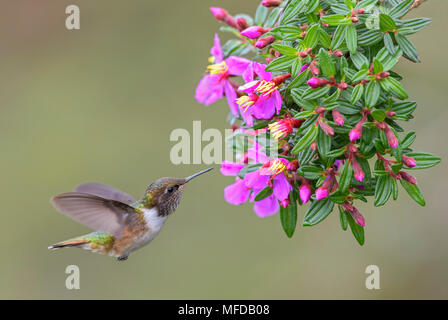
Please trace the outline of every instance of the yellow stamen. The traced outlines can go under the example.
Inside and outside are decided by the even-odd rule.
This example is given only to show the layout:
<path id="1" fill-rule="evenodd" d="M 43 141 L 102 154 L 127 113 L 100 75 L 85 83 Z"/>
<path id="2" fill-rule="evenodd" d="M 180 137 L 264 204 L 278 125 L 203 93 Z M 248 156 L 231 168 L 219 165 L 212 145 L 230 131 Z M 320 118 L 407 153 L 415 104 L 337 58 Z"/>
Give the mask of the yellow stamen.
<path id="1" fill-rule="evenodd" d="M 215 57 L 214 56 L 210 56 L 208 59 L 208 61 L 211 65 L 212 64 L 215 62 Z"/>
<path id="2" fill-rule="evenodd" d="M 214 64 L 212 64 L 207 67 L 207 71 L 212 75 L 223 74 L 227 72 L 228 68 L 228 67 L 224 61 L 220 62 L 222 63 Z"/>
<path id="3" fill-rule="evenodd" d="M 241 97 L 236 99 L 236 101 L 238 105 L 241 109 L 245 109 L 242 111 L 246 112 L 248 108 L 254 104 L 254 103 L 249 96 L 241 96 Z"/>
<path id="4" fill-rule="evenodd" d="M 275 159 L 277 160 L 274 160 L 269 169 L 271 169 L 270 170 L 274 176 L 279 174 L 285 170 L 286 169 L 286 165 L 281 161 L 279 159 Z"/>
<path id="5" fill-rule="evenodd" d="M 277 89 L 277 87 L 274 82 L 269 81 L 261 80 L 258 85 L 255 89 L 254 91 L 258 94 L 264 96 L 270 95 L 273 92 Z"/>
<path id="6" fill-rule="evenodd" d="M 279 140 L 284 137 L 284 132 L 281 124 L 277 122 L 276 122 L 268 125 L 268 127 L 271 132 L 271 133 L 275 140 Z"/>

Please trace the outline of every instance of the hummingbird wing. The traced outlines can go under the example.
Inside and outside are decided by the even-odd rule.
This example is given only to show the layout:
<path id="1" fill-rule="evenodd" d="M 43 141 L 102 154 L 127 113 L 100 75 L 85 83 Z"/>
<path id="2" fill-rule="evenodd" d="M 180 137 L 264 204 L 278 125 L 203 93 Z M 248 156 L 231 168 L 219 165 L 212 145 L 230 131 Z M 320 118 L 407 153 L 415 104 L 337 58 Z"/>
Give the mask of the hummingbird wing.
<path id="1" fill-rule="evenodd" d="M 95 195 L 76 192 L 65 193 L 60 194 L 52 198 L 51 203 L 59 212 L 88 227 L 96 231 L 110 234 L 118 238 L 126 226 L 135 222 L 138 217 L 134 208 L 122 202 L 103 198 Z"/>
<path id="2" fill-rule="evenodd" d="M 109 186 L 103 184 L 97 183 L 86 183 L 82 184 L 75 188 L 75 192 L 90 194 L 98 196 L 106 199 L 113 200 L 128 204 L 132 203 L 136 201 L 132 196 L 124 192 Z"/>

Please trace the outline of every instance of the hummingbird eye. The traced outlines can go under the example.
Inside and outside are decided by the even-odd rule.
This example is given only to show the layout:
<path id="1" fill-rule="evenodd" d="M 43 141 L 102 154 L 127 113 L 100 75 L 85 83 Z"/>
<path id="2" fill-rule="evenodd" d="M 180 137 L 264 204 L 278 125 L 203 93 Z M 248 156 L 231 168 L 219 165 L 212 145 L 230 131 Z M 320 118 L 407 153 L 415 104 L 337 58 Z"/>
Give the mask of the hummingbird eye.
<path id="1" fill-rule="evenodd" d="M 167 188 L 167 192 L 170 193 L 172 193 L 179 187 L 175 186 L 171 186 Z"/>

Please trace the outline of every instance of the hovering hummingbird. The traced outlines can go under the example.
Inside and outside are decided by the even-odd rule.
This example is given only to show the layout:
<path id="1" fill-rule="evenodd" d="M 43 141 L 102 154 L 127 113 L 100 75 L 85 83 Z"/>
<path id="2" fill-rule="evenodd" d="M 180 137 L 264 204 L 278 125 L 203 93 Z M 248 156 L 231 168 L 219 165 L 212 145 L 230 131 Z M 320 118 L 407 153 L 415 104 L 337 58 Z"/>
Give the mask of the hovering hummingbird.
<path id="1" fill-rule="evenodd" d="M 52 198 L 51 202 L 55 208 L 63 214 L 84 225 L 95 230 L 95 232 L 52 245 L 48 249 L 56 249 L 66 247 L 79 247 L 94 252 L 111 255 L 121 261 L 127 259 L 130 253 L 146 245 L 157 236 L 169 215 L 173 213 L 179 205 L 185 184 L 194 178 L 213 169 L 209 168 L 186 178 L 175 178 L 167 177 L 161 178 L 148 186 L 142 199 L 137 201 L 131 196 L 126 193 L 106 185 L 95 183 L 89 183 L 80 185 L 72 192 L 60 194 Z"/>

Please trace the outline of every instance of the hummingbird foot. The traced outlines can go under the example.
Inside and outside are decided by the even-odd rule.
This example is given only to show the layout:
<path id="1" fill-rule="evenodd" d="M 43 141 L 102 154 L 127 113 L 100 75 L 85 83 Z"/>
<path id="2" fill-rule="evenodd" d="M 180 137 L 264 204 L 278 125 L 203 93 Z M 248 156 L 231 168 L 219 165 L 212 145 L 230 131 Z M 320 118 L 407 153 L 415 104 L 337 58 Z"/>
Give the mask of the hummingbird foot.
<path id="1" fill-rule="evenodd" d="M 128 255 L 124 255 L 126 256 L 121 256 L 117 257 L 117 260 L 120 261 L 124 261 L 128 259 Z"/>

